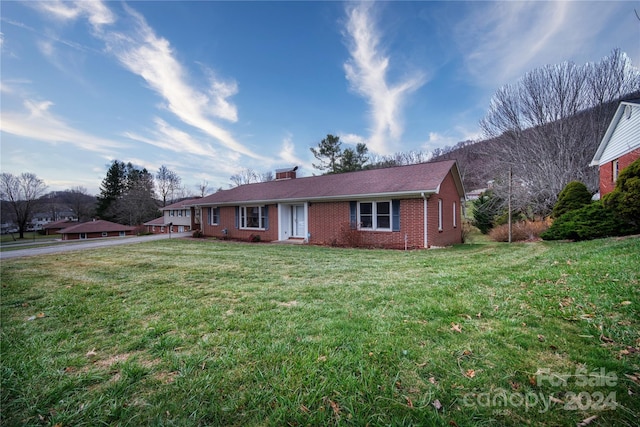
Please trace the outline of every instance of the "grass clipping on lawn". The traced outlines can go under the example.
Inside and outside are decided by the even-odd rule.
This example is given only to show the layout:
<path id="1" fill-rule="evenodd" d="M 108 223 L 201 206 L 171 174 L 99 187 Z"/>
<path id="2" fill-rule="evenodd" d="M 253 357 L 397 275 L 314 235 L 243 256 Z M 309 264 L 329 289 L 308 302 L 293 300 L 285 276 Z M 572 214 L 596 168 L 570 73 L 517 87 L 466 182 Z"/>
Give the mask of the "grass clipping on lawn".
<path id="1" fill-rule="evenodd" d="M 634 425 L 640 415 L 640 339 L 639 292 L 640 238 L 627 238 L 574 243 L 478 244 L 433 251 L 356 250 L 305 246 L 254 245 L 173 239 L 121 247 L 3 261 L 1 311 L 2 425 L 344 425 L 516 425 L 545 423 L 549 425 Z"/>

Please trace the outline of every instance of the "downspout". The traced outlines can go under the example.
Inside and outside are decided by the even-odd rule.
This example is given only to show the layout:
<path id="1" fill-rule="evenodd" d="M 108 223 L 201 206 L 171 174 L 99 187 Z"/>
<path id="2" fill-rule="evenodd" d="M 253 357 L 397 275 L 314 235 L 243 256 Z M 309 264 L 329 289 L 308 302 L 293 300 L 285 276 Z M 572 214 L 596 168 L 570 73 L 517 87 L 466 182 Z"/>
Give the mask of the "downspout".
<path id="1" fill-rule="evenodd" d="M 422 192 L 421 195 L 423 199 L 423 206 L 424 218 L 423 222 L 424 232 L 424 248 L 428 248 L 429 247 L 428 242 L 428 207 L 427 198 L 424 192 Z"/>

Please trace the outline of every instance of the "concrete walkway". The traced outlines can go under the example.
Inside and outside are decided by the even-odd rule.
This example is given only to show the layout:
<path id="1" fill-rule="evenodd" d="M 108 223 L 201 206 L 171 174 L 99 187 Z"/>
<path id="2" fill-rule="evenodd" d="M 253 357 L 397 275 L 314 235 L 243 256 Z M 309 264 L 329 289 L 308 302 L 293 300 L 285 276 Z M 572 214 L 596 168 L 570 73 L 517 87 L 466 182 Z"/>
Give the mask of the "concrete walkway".
<path id="1" fill-rule="evenodd" d="M 48 246 L 13 250 L 7 250 L 0 252 L 0 260 L 21 257 L 33 256 L 83 250 L 127 244 L 131 244 L 163 239 L 187 237 L 192 236 L 189 231 L 184 233 L 158 234 L 153 235 L 129 237 L 117 237 L 92 240 L 72 241 L 62 241 L 54 243 Z"/>

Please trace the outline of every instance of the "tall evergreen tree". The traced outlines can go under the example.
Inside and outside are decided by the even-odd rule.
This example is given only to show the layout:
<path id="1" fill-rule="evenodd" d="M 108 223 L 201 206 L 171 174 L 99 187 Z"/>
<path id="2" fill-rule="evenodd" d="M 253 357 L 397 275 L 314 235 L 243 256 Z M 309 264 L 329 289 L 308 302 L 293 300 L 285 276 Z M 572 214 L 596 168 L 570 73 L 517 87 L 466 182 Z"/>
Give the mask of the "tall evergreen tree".
<path id="1" fill-rule="evenodd" d="M 97 207 L 96 212 L 97 216 L 103 219 L 114 221 L 116 216 L 114 212 L 115 202 L 121 197 L 125 190 L 127 172 L 125 163 L 117 160 L 114 160 L 108 170 L 106 176 L 103 180 L 100 187 L 100 193 L 97 197 Z"/>
<path id="2" fill-rule="evenodd" d="M 106 176 L 101 185 L 101 193 L 98 197 L 98 216 L 103 219 L 129 225 L 137 225 L 158 216 L 158 209 L 155 198 L 153 175 L 145 169 L 139 169 L 131 163 L 126 163 L 115 160 L 107 172 Z"/>
<path id="3" fill-rule="evenodd" d="M 367 155 L 368 149 L 364 143 L 358 143 L 355 149 L 349 148 L 342 150 L 340 137 L 329 134 L 315 147 L 311 147 L 310 149 L 316 159 L 321 162 L 318 164 L 313 164 L 313 167 L 324 172 L 326 174 L 330 174 L 348 172 L 362 170 L 369 159 Z"/>

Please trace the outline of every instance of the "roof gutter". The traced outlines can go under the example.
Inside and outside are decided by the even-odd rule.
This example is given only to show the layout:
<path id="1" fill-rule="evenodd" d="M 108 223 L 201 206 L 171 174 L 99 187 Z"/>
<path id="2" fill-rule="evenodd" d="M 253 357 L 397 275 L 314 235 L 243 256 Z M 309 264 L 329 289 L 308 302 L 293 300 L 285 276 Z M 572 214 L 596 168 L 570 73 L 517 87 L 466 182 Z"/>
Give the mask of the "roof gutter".
<path id="1" fill-rule="evenodd" d="M 300 198 L 278 199 L 239 200 L 233 201 L 212 202 L 198 203 L 186 205 L 190 207 L 219 206 L 234 206 L 246 204 L 271 204 L 284 203 L 307 202 L 319 202 L 342 201 L 388 198 L 417 198 L 424 197 L 425 194 L 432 194 L 438 192 L 439 186 L 438 188 L 431 190 L 404 192 L 398 192 L 376 193 L 349 195 L 327 196 Z"/>

